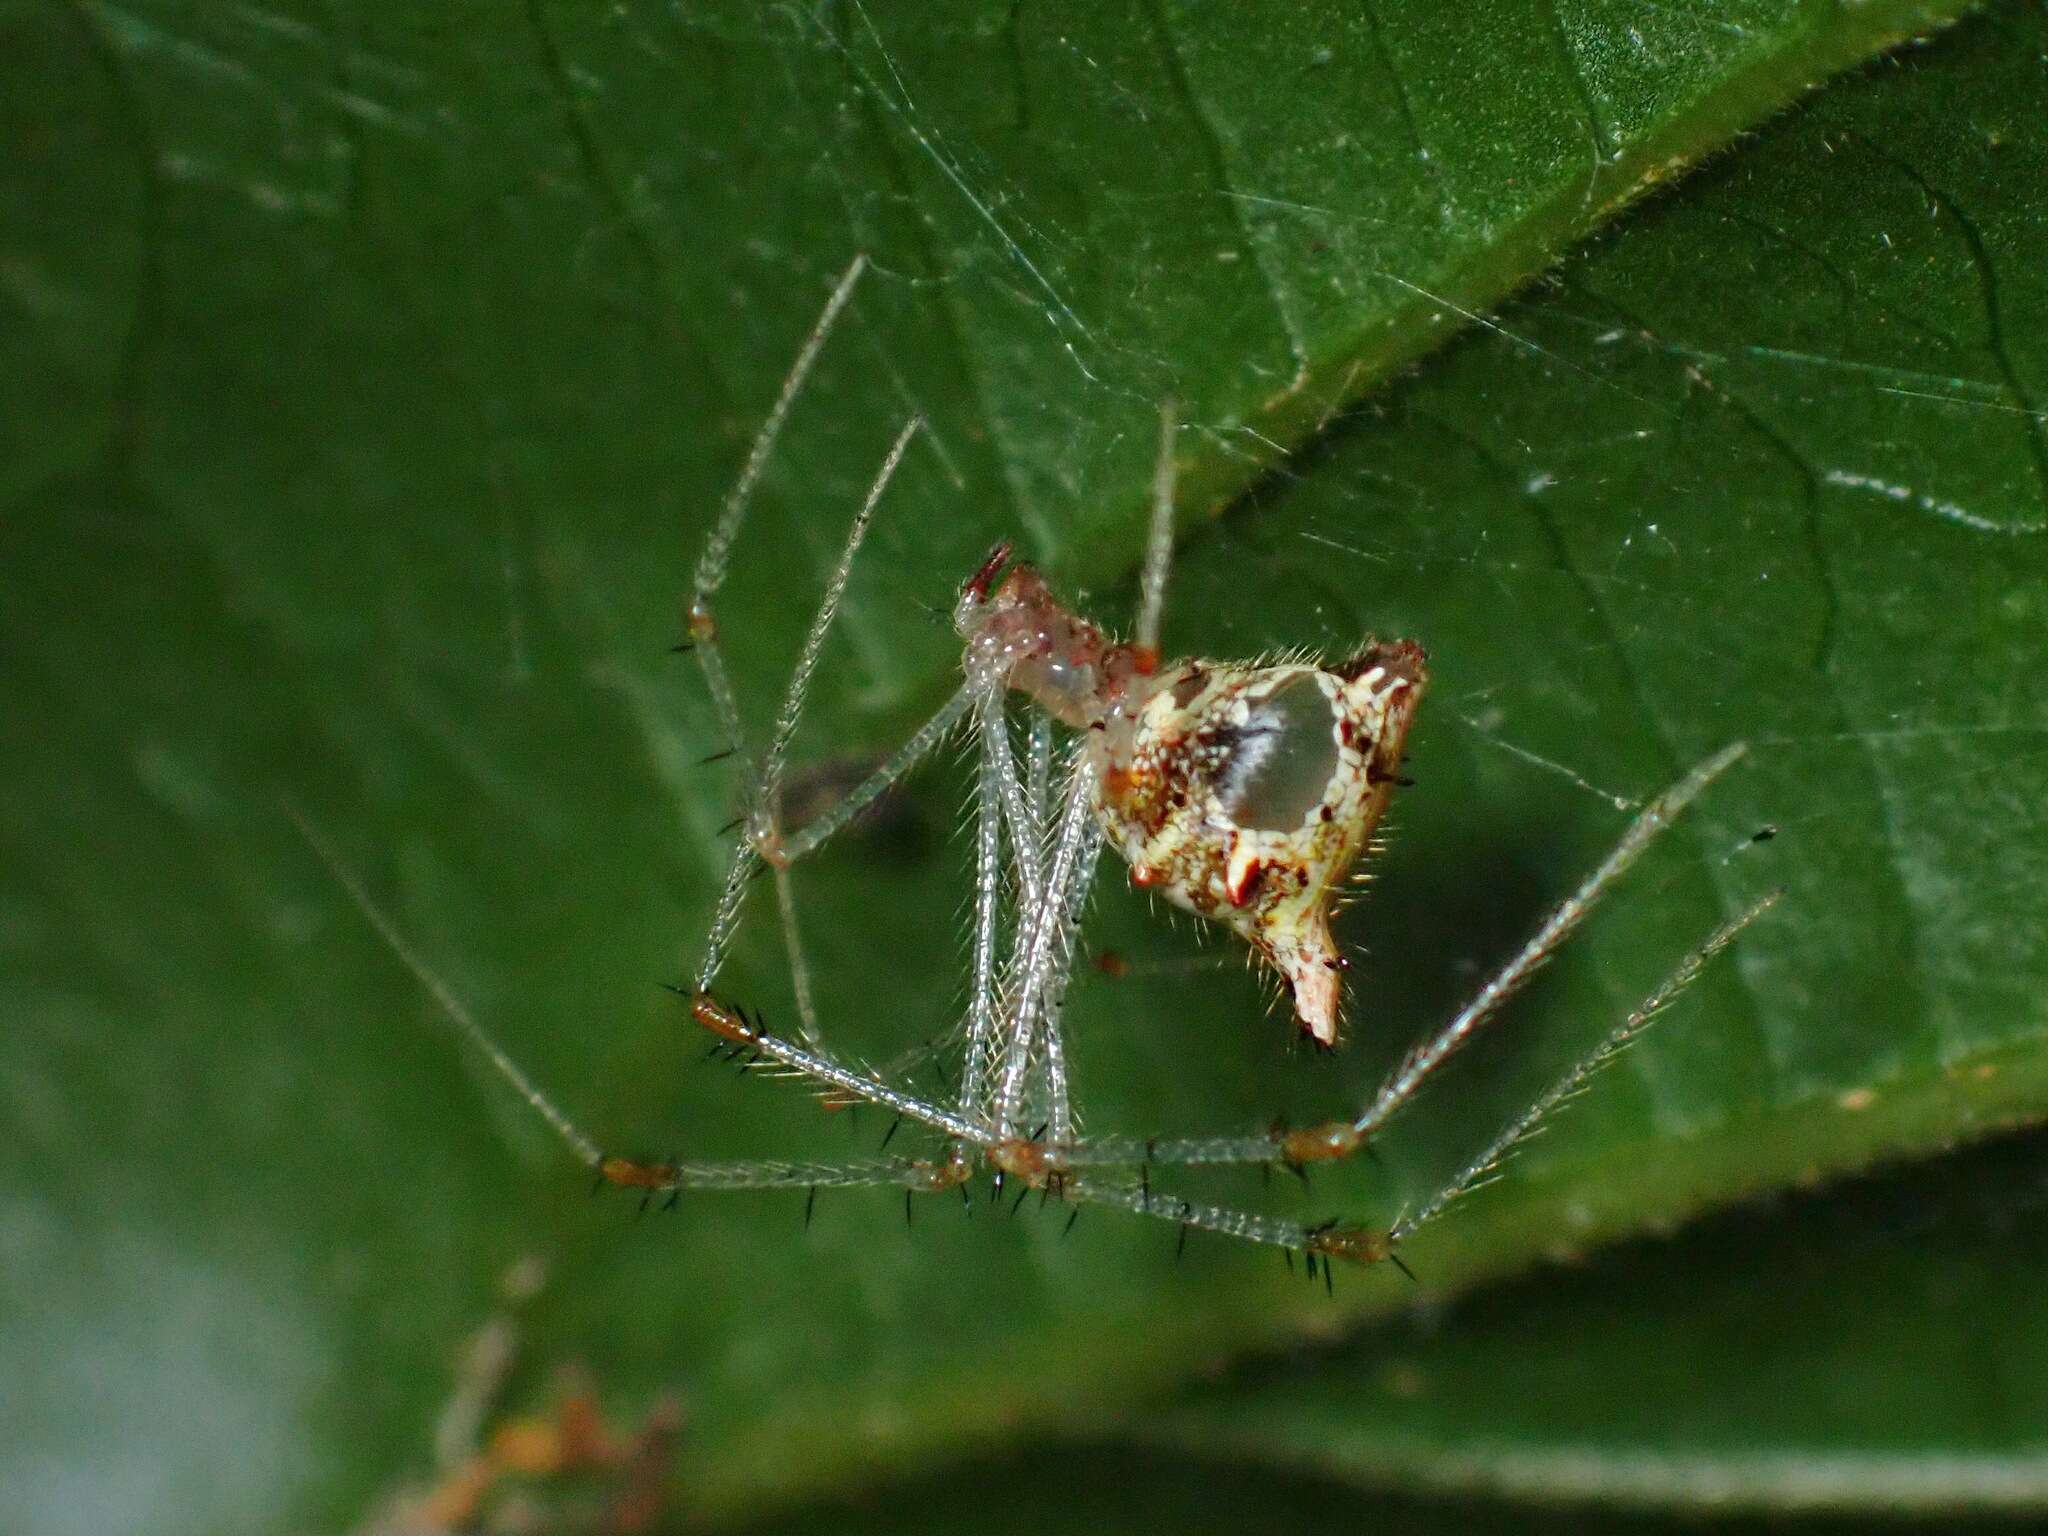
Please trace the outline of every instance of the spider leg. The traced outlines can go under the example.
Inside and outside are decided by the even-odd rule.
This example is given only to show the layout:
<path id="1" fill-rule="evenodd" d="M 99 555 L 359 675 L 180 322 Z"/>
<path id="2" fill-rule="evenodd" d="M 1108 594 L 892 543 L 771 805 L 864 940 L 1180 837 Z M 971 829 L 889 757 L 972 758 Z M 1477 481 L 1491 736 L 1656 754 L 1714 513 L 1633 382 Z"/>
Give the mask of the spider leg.
<path id="1" fill-rule="evenodd" d="M 1043 784 L 1033 786 L 1018 772 L 1011 749 L 1004 695 L 999 688 L 984 691 L 978 710 L 984 747 L 983 776 L 989 792 L 994 793 L 1008 827 L 1021 912 L 1031 914 L 1039 911 L 1044 878 L 1046 803 Z"/>
<path id="2" fill-rule="evenodd" d="M 1052 1154 L 1061 1166 L 1078 1170 L 1130 1168 L 1151 1165 L 1170 1167 L 1225 1166 L 1289 1161 L 1283 1147 L 1285 1133 L 1263 1132 L 1241 1136 L 1136 1138 L 1124 1136 L 1091 1137 L 1055 1146 Z"/>
<path id="3" fill-rule="evenodd" d="M 776 823 L 789 750 L 813 674 L 849 580 L 853 564 L 879 502 L 923 420 L 914 414 L 907 420 L 886 455 L 851 526 L 801 650 L 772 732 L 770 746 L 759 768 L 756 841 L 762 844 L 763 856 L 774 860 L 781 832 Z"/>
<path id="4" fill-rule="evenodd" d="M 542 1089 L 469 1011 L 453 990 L 409 944 L 393 919 L 380 907 L 323 833 L 289 800 L 284 806 L 310 847 L 396 958 L 415 976 L 449 1022 L 579 1158 L 606 1182 L 632 1183 L 622 1174 L 656 1165 L 606 1158 L 597 1142 Z M 775 1035 L 700 990 L 691 1000 L 694 1020 L 721 1037 L 843 1095 L 876 1103 L 910 1120 L 925 1124 L 968 1146 L 987 1146 L 992 1138 L 983 1126 Z M 804 1164 L 805 1174 L 791 1183 L 833 1184 L 832 1177 Z M 668 1188 L 683 1182 L 705 1182 L 693 1172 L 690 1180 L 637 1187 Z M 725 1165 L 669 1165 L 700 1170 Z M 717 1187 L 755 1187 L 729 1182 Z"/>
<path id="5" fill-rule="evenodd" d="M 913 415 L 898 434 L 853 523 L 808 632 L 775 723 L 769 747 L 754 774 L 748 793 L 751 803 L 705 943 L 705 953 L 697 974 L 698 990 L 708 989 L 723 961 L 756 856 L 765 859 L 780 872 L 788 867 L 779 825 L 780 798 L 789 747 L 801 715 L 809 683 L 849 579 L 851 567 L 879 501 L 922 421 Z M 793 895 L 784 888 L 778 892 L 783 913 L 783 928 L 800 999 L 809 1000 L 808 975 L 795 922 Z M 699 657 L 716 657 L 716 626 L 701 588 L 692 608 L 693 634 L 701 611 L 712 643 L 698 642 Z M 807 1039 L 816 1039 L 816 1019 L 809 1007 L 802 1007 L 800 1025 Z"/>
<path id="6" fill-rule="evenodd" d="M 1504 1162 L 1538 1131 L 1549 1115 L 1585 1088 L 1588 1082 L 1640 1036 L 1662 1011 L 1699 975 L 1703 968 L 1744 930 L 1779 900 L 1783 892 L 1771 891 L 1721 926 L 1684 958 L 1628 1016 L 1499 1131 L 1493 1139 L 1451 1179 L 1394 1223 L 1388 1240 L 1398 1242 L 1443 1211 L 1452 1202 L 1495 1178 Z"/>
<path id="7" fill-rule="evenodd" d="M 1026 764 L 1024 775 L 1025 797 L 1033 820 L 1039 828 L 1042 841 L 1050 790 L 1050 775 L 1054 733 L 1052 719 L 1046 714 L 1034 712 L 1030 718 Z"/>
<path id="8" fill-rule="evenodd" d="M 696 568 L 688 619 L 690 636 L 729 747 L 743 749 L 744 739 L 736 702 L 723 661 L 712 600 L 728 575 L 732 547 L 742 524 L 754 490 L 793 403 L 866 265 L 866 255 L 857 255 L 839 279 L 783 382 L 775 403 L 752 444 L 739 475 L 728 492 Z"/>
<path id="9" fill-rule="evenodd" d="M 1145 1184 L 1128 1184 L 1090 1178 L 1066 1181 L 1064 1194 L 1077 1202 L 1109 1206 L 1187 1228 L 1290 1251 L 1318 1252 L 1318 1235 L 1342 1229 L 1271 1217 L 1242 1209 L 1189 1200 Z"/>
<path id="10" fill-rule="evenodd" d="M 1090 875 L 1103 841 L 1102 833 L 1091 819 L 1094 840 L 1083 856 L 1086 867 L 1080 870 L 1069 888 L 1056 961 L 1040 1009 L 1042 1018 L 1041 1041 L 1043 1049 L 1048 1131 L 1053 1141 L 1062 1143 L 1074 1140 L 1075 1128 L 1069 1092 L 1063 1030 L 1060 1012 L 1077 953 L 1076 942 L 1091 884 Z"/>
<path id="11" fill-rule="evenodd" d="M 1177 428 L 1177 402 L 1168 397 L 1160 407 L 1160 439 L 1155 469 L 1151 517 L 1140 587 L 1140 601 L 1135 623 L 1134 638 L 1137 645 L 1157 653 L 1174 538 L 1173 503 L 1176 474 L 1174 451 Z"/>
<path id="12" fill-rule="evenodd" d="M 1151 1183 L 1149 1168 L 1240 1160 L 1228 1155 L 1244 1144 L 1229 1138 L 1165 1140 L 1142 1144 L 1108 1140 L 1053 1149 L 1051 1154 L 1063 1169 L 1107 1167 L 1119 1163 L 1144 1167 L 1147 1175 L 1137 1184 L 1123 1184 L 1095 1175 L 1063 1180 L 1063 1193 L 1079 1201 L 1108 1205 L 1164 1221 L 1249 1242 L 1362 1263 L 1396 1260 L 1395 1248 L 1459 1198 L 1496 1178 L 1502 1165 L 1542 1124 L 1641 1034 L 1710 961 L 1781 897 L 1774 891 L 1750 905 L 1701 943 L 1614 1029 L 1522 1110 L 1458 1173 L 1385 1228 L 1330 1222 L 1308 1225 L 1227 1206 L 1191 1201 L 1161 1191 Z"/>
<path id="13" fill-rule="evenodd" d="M 810 854 L 832 836 L 855 820 L 867 807 L 903 778 L 953 731 L 975 700 L 973 690 L 963 686 L 867 777 L 826 810 L 795 831 L 782 831 L 773 858 L 779 865 L 792 865 Z"/>
<path id="14" fill-rule="evenodd" d="M 1051 1009 L 1073 959 L 1073 925 L 1085 897 L 1102 843 L 1102 832 L 1093 814 L 1093 782 L 1085 756 L 1077 746 L 1069 769 L 1058 826 L 1038 903 L 1023 914 L 1014 950 L 1010 1036 L 996 1092 L 995 1127 L 1000 1138 L 1015 1138 L 1022 1133 L 1025 1096 L 1035 1049 L 1045 1070 L 1046 1101 L 1058 1120 L 1053 1137 L 1057 1143 L 1071 1139 L 1070 1113 L 1057 1020 Z"/>
<path id="15" fill-rule="evenodd" d="M 809 967 L 802 942 L 795 900 L 794 883 L 787 867 L 774 866 L 772 874 L 785 951 L 791 974 L 791 983 L 797 1009 L 799 1035 L 806 1043 L 820 1048 L 822 1041 Z"/>
<path id="16" fill-rule="evenodd" d="M 644 1161 L 608 1155 L 596 1161 L 601 1182 L 650 1194 L 694 1190 L 806 1190 L 894 1185 L 917 1191 L 934 1191 L 964 1179 L 965 1165 L 904 1158 L 884 1158 L 842 1163 L 821 1163 L 763 1160 Z"/>
<path id="17" fill-rule="evenodd" d="M 744 730 L 723 656 L 713 601 L 729 572 L 731 551 L 749 507 L 753 491 L 793 404 L 866 265 L 866 255 L 857 255 L 839 279 L 797 355 L 729 493 L 697 562 L 687 617 L 691 650 L 695 653 L 726 742 L 723 755 L 745 752 Z M 754 872 L 751 838 L 743 830 L 728 866 L 698 977 L 699 988 L 708 986 L 720 967 L 746 885 Z"/>
<path id="18" fill-rule="evenodd" d="M 1737 741 L 1700 763 L 1653 801 L 1637 816 L 1613 849 L 1568 899 L 1549 915 L 1522 948 L 1448 1024 L 1409 1053 L 1382 1084 L 1369 1106 L 1350 1125 L 1359 1138 L 1368 1138 L 1404 1107 L 1445 1060 L 1508 1001 L 1586 919 L 1606 892 L 1629 870 L 1651 843 L 1693 799 L 1745 753 L 1746 745 Z"/>
<path id="19" fill-rule="evenodd" d="M 852 1098 L 880 1105 L 902 1118 L 923 1124 L 971 1146 L 987 1146 L 993 1139 L 987 1126 L 840 1062 L 821 1051 L 771 1033 L 761 1023 L 700 989 L 690 996 L 692 1020 L 717 1035 L 787 1069 L 786 1075 L 806 1078 L 830 1090 L 836 1102 Z"/>
<path id="20" fill-rule="evenodd" d="M 1057 1156 L 1068 1166 L 1079 1168 L 1139 1165 L 1192 1166 L 1276 1162 L 1297 1166 L 1349 1157 L 1415 1096 L 1435 1070 L 1514 994 L 1587 917 L 1604 894 L 1633 865 L 1656 835 L 1745 751 L 1740 742 L 1703 761 L 1643 810 L 1614 848 L 1574 894 L 1552 912 L 1524 946 L 1446 1026 L 1409 1053 L 1382 1084 L 1366 1111 L 1354 1120 L 1240 1136 L 1157 1139 L 1106 1138 L 1061 1148 Z M 1745 911 L 1694 950 L 1652 998 L 1660 1008 L 1768 904 L 1768 900 Z M 1482 1176 L 1556 1101 L 1551 1098 L 1534 1107 L 1528 1125 L 1467 1172 L 1474 1178 Z M 1599 1059 L 1602 1064 L 1648 1021 L 1631 1014 Z M 1559 1094 L 1568 1094 L 1598 1067 L 1595 1062 Z M 1463 1190 L 1448 1189 L 1446 1201 Z"/>
<path id="21" fill-rule="evenodd" d="M 471 1013 L 442 977 L 412 948 L 392 918 L 372 898 L 356 872 L 344 862 L 331 842 L 294 803 L 287 800 L 284 808 L 311 848 L 379 937 L 431 997 L 449 1023 L 456 1029 L 583 1162 L 594 1168 L 602 1161 L 599 1147 L 518 1064 Z"/>
<path id="22" fill-rule="evenodd" d="M 1002 775 L 1008 759 L 1007 726 L 1000 693 L 990 689 L 982 698 L 977 713 L 981 743 L 981 768 L 977 784 L 975 903 L 971 958 L 971 989 L 960 1103 L 985 1113 L 993 1111 L 992 1075 L 1001 1016 L 996 991 L 996 954 L 1004 881 L 1001 860 Z"/>

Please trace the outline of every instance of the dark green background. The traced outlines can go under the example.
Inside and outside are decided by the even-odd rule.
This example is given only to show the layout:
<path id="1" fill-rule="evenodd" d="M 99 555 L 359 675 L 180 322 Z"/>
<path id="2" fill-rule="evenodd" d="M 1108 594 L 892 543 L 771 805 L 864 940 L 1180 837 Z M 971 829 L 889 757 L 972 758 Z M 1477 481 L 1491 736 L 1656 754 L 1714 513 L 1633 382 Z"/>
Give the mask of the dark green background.
<path id="1" fill-rule="evenodd" d="M 511 1399 L 545 1404 L 557 1365 L 582 1362 L 617 1413 L 681 1394 L 677 1518 L 762 1516 L 930 1525 L 1494 1520 L 1464 1495 L 1717 1509 L 2020 1508 L 2045 1504 L 2040 1143 L 2019 1139 L 1851 1194 L 1749 1206 L 1564 1272 L 1543 1264 L 1722 1205 L 2040 1118 L 2048 1102 L 2048 686 L 2041 663 L 2048 610 L 2048 12 L 2007 3 L 1802 96 L 1957 6 L 1567 4 L 1102 7 L 202 7 L 152 2 L 0 7 L 0 732 L 0 1382 L 0 1475 L 34 1531 L 344 1529 L 429 1470 L 450 1359 L 520 1255 L 548 1261 Z M 1415 634 L 1437 676 L 1377 884 L 1354 911 L 1353 1044 L 1333 1062 L 1291 1054 L 1262 984 L 1103 877 L 1088 937 L 1136 969 L 1078 980 L 1069 1015 L 1087 1123 L 1129 1133 L 1230 1129 L 1347 1106 L 1599 857 L 1640 799 L 1731 738 L 1753 747 L 1487 1042 L 1364 1163 L 1299 1190 L 1233 1173 L 1202 1188 L 1279 1211 L 1381 1217 L 1442 1173 L 1715 923 L 1774 885 L 1786 901 L 1510 1172 L 1412 1243 L 1419 1280 L 1347 1273 L 1333 1302 L 1260 1254 L 1130 1221 L 930 1212 L 907 1237 L 893 1198 L 733 1198 L 634 1223 L 464 1054 L 291 828 L 287 799 L 324 828 L 436 969 L 603 1142 L 632 1152 L 842 1156 L 879 1138 L 775 1086 L 720 1075 L 655 986 L 694 960 L 736 791 L 694 672 L 666 656 L 700 537 L 831 278 L 858 249 L 874 263 L 774 461 L 724 606 L 742 692 L 758 735 L 847 518 L 903 415 L 931 416 L 864 554 L 799 747 L 814 762 L 886 748 L 945 693 L 950 592 L 993 538 L 1013 535 L 1094 613 L 1125 616 L 1160 396 L 1185 400 L 1186 536 L 1167 624 L 1173 648 L 1225 655 Z M 956 1008 L 963 961 L 962 773 L 939 767 L 897 815 L 807 869 L 802 894 L 834 1037 L 855 1053 L 923 1037 Z M 750 922 L 729 976 L 737 994 L 788 1015 L 770 929 Z"/>

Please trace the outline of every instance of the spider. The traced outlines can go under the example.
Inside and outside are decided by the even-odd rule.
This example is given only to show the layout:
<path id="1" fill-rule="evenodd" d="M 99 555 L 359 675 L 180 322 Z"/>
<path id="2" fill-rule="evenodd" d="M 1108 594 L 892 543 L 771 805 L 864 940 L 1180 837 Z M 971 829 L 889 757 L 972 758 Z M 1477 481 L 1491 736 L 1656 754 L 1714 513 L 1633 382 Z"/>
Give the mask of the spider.
<path id="1" fill-rule="evenodd" d="M 1172 549 L 1175 411 L 1165 405 L 1133 639 L 1121 642 L 1057 602 L 1043 576 L 999 545 L 961 587 L 952 618 L 963 645 L 962 684 L 872 775 L 804 826 L 783 825 L 788 753 L 817 663 L 872 516 L 922 424 L 914 415 L 899 431 L 851 525 L 761 754 L 748 756 L 714 609 L 751 496 L 790 408 L 866 265 L 856 257 L 811 329 L 719 512 L 696 569 L 684 650 L 696 656 L 729 748 L 747 763 L 745 806 L 695 977 L 676 990 L 719 1054 L 805 1082 L 830 1105 L 870 1104 L 927 1133 L 928 1151 L 846 1162 L 645 1160 L 608 1153 L 532 1080 L 419 957 L 310 824 L 300 826 L 366 916 L 456 1026 L 594 1174 L 596 1182 L 675 1202 L 686 1189 L 791 1189 L 823 1188 L 898 1185 L 906 1198 L 1010 1180 L 1079 1206 L 1096 1204 L 1283 1250 L 1329 1278 L 1332 1261 L 1395 1262 L 1400 1243 L 1481 1182 L 1557 1107 L 1626 1046 L 1777 894 L 1764 897 L 1712 932 L 1642 1002 L 1436 1188 L 1390 1223 L 1304 1222 L 1179 1197 L 1154 1185 L 1155 1171 L 1235 1164 L 1304 1168 L 1359 1153 L 1570 936 L 1661 831 L 1744 751 L 1739 742 L 1702 761 L 1641 811 L 1611 851 L 1459 1011 L 1405 1054 L 1358 1112 L 1306 1127 L 1195 1137 L 1096 1136 L 1079 1132 L 1059 1012 L 1093 875 L 1105 845 L 1125 858 L 1132 882 L 1239 934 L 1286 985 L 1300 1030 L 1324 1050 L 1337 1045 L 1344 959 L 1328 926 L 1331 901 L 1364 851 L 1397 783 L 1406 730 L 1427 685 L 1426 655 L 1414 641 L 1369 642 L 1340 662 L 1165 660 L 1157 647 Z M 893 1072 L 842 1060 L 825 1040 L 797 922 L 792 871 L 947 740 L 965 731 L 975 742 L 974 891 L 966 1013 L 936 1048 L 959 1052 L 959 1073 L 946 1097 L 911 1090 Z M 771 876 L 798 1013 L 794 1035 L 779 1034 L 715 988 L 753 878 Z M 1021 754 L 1010 713 L 1014 695 L 1028 703 Z"/>

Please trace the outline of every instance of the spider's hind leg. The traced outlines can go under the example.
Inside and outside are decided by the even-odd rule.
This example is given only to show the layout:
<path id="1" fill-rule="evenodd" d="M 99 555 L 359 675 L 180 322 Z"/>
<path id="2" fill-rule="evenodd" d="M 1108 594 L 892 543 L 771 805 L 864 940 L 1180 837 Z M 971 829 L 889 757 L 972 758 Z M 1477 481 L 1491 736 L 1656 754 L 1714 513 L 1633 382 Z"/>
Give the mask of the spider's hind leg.
<path id="1" fill-rule="evenodd" d="M 1631 1013 L 1506 1124 L 1484 1148 L 1442 1186 L 1397 1220 L 1387 1234 L 1388 1245 L 1396 1244 L 1442 1212 L 1452 1202 L 1491 1181 L 1508 1158 L 1538 1131 L 1549 1115 L 1583 1090 L 1590 1080 L 1630 1046 L 1723 949 L 1781 898 L 1782 892 L 1773 891 L 1755 901 L 1719 927 L 1685 957 Z"/>
<path id="2" fill-rule="evenodd" d="M 1502 1166 L 1545 1122 L 1642 1033 L 1721 951 L 1780 898 L 1773 891 L 1741 911 L 1690 952 L 1629 1015 L 1515 1116 L 1452 1177 L 1385 1226 L 1332 1221 L 1304 1225 L 1233 1207 L 1189 1201 L 1159 1190 L 1151 1182 L 1150 1169 L 1237 1160 L 1224 1154 L 1248 1146 L 1229 1141 L 1144 1144 L 1141 1182 L 1135 1185 L 1113 1182 L 1108 1172 L 1066 1180 L 1065 1191 L 1078 1200 L 1109 1205 L 1191 1229 L 1300 1252 L 1327 1265 L 1333 1258 L 1366 1265 L 1387 1261 L 1406 1272 L 1396 1249 L 1459 1198 L 1494 1180 Z M 1107 1168 L 1127 1158 L 1115 1155 L 1140 1149 L 1108 1143 L 1092 1148 L 1085 1142 L 1058 1153 L 1070 1167 Z"/>
<path id="3" fill-rule="evenodd" d="M 1445 1061 L 1508 1002 L 1588 918 L 1599 902 L 1690 803 L 1744 754 L 1747 745 L 1737 741 L 1696 765 L 1639 813 L 1613 848 L 1573 894 L 1551 912 L 1520 950 L 1505 963 L 1448 1023 L 1409 1052 L 1383 1082 L 1371 1102 L 1350 1126 L 1360 1141 L 1372 1136 L 1413 1099 Z"/>
<path id="4" fill-rule="evenodd" d="M 1386 1078 L 1365 1110 L 1353 1119 L 1236 1136 L 1153 1139 L 1140 1143 L 1124 1137 L 1082 1141 L 1063 1154 L 1074 1168 L 1109 1168 L 1146 1163 L 1167 1168 L 1275 1162 L 1297 1168 L 1345 1159 L 1363 1150 L 1395 1114 L 1411 1102 L 1450 1056 L 1501 1008 L 1589 916 L 1601 899 L 1688 804 L 1743 754 L 1740 742 L 1701 762 L 1642 810 L 1599 866 L 1547 917 L 1527 942 L 1449 1022 L 1410 1051 Z M 1767 905 L 1752 907 L 1714 933 L 1682 963 L 1646 1006 L 1654 1013 Z M 1646 1025 L 1647 1016 L 1630 1015 L 1598 1057 L 1603 1063 Z M 1483 1163 L 1496 1163 L 1520 1135 L 1507 1137 Z M 1555 1100 L 1539 1100 L 1533 1117 L 1539 1120 Z M 1588 1065 L 1564 1092 L 1598 1069 Z M 1454 1198 L 1463 1189 L 1452 1189 L 1443 1198 Z M 1473 1179 L 1485 1171 L 1475 1164 Z"/>

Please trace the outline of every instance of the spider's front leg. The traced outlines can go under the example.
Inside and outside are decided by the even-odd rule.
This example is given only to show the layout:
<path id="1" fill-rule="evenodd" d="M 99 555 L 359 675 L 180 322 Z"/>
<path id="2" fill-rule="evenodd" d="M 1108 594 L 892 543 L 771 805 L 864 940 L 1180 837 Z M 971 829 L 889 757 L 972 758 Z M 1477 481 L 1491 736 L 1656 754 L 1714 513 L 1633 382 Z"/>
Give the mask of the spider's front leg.
<path id="1" fill-rule="evenodd" d="M 714 602 L 728 574 L 733 546 L 740 532 L 755 489 L 792 406 L 867 265 L 866 255 L 857 255 L 840 276 L 784 380 L 774 404 L 755 437 L 740 472 L 725 497 L 697 564 L 686 618 L 689 640 L 677 649 L 695 652 L 726 738 L 726 751 L 744 753 L 744 740 L 736 700 L 724 662 Z"/>

